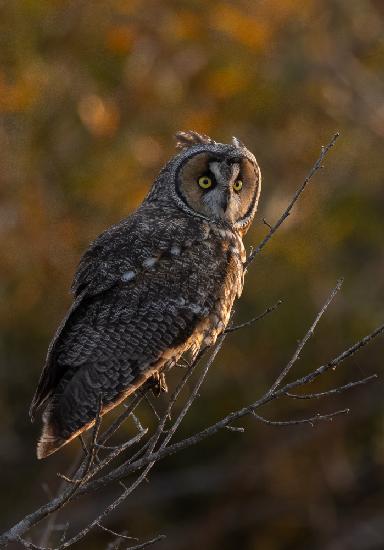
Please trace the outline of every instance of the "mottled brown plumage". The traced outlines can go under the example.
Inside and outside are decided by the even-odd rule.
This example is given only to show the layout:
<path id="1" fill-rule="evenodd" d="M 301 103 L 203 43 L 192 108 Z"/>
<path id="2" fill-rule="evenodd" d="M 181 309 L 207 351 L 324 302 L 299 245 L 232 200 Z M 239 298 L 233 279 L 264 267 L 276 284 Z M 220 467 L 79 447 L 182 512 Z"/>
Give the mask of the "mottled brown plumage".
<path id="1" fill-rule="evenodd" d="M 30 410 L 32 419 L 38 407 L 44 407 L 43 432 L 38 444 L 37 454 L 40 459 L 54 452 L 93 424 L 101 397 L 103 414 L 118 404 L 146 381 L 174 364 L 186 350 L 196 353 L 201 346 L 213 343 L 226 326 L 234 300 L 242 292 L 245 255 L 242 238 L 254 216 L 260 191 L 260 173 L 255 158 L 235 137 L 230 145 L 216 143 L 212 139 L 193 132 L 179 132 L 177 137 L 181 152 L 170 160 L 160 173 L 147 197 L 137 211 L 99 236 L 83 256 L 73 282 L 74 302 L 51 342 L 46 361 Z"/>

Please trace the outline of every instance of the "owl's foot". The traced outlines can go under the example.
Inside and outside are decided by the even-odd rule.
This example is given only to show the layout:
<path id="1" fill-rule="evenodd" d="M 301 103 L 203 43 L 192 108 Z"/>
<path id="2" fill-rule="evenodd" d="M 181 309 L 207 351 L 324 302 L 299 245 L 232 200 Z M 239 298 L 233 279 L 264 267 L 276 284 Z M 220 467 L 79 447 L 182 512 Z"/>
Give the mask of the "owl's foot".
<path id="1" fill-rule="evenodd" d="M 161 373 L 157 372 L 157 373 L 153 375 L 152 380 L 153 378 L 153 385 L 152 390 L 153 394 L 157 397 L 162 393 L 164 392 L 164 393 L 168 392 L 168 387 L 166 383 L 165 375 L 162 371 Z"/>

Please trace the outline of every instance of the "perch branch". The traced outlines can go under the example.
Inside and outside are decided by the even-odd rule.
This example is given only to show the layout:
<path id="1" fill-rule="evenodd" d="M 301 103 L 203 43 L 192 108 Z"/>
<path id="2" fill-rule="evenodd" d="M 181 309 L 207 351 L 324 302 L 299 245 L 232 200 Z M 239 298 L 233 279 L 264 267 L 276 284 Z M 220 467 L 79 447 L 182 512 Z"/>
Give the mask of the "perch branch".
<path id="1" fill-rule="evenodd" d="M 352 355 L 370 343 L 376 338 L 384 333 L 384 325 L 382 325 L 360 340 L 327 363 L 310 372 L 310 373 L 291 382 L 286 384 L 272 393 L 267 391 L 263 396 L 253 403 L 236 411 L 232 412 L 217 422 L 197 433 L 165 448 L 161 449 L 154 453 L 140 458 L 131 463 L 122 465 L 103 477 L 93 481 L 84 489 L 84 493 L 91 493 L 112 482 L 121 479 L 138 470 L 144 467 L 151 461 L 157 461 L 198 443 L 224 429 L 235 421 L 247 415 L 253 414 L 253 411 L 281 397 L 294 388 L 300 387 L 310 383 L 329 370 L 335 368 Z"/>

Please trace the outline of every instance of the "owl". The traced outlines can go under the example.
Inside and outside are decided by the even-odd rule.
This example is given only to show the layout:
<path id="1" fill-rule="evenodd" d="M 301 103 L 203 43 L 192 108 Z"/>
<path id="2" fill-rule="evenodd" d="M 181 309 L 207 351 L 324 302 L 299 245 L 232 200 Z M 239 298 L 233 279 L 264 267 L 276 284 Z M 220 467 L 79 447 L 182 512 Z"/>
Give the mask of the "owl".
<path id="1" fill-rule="evenodd" d="M 226 327 L 234 301 L 242 293 L 246 256 L 242 239 L 255 216 L 261 187 L 261 175 L 255 156 L 235 137 L 230 144 L 217 143 L 207 136 L 190 131 L 176 134 L 179 152 L 163 167 L 143 202 L 135 212 L 101 234 L 90 246 L 81 259 L 72 286 L 74 301 L 50 343 L 45 364 L 30 409 L 32 421 L 38 409 L 43 409 L 43 430 L 37 446 L 37 458 L 46 458 L 93 425 L 98 412 L 104 414 L 119 404 L 151 378 L 159 389 L 166 389 L 164 374 L 187 351 L 194 355 L 203 347 L 212 345 Z"/>

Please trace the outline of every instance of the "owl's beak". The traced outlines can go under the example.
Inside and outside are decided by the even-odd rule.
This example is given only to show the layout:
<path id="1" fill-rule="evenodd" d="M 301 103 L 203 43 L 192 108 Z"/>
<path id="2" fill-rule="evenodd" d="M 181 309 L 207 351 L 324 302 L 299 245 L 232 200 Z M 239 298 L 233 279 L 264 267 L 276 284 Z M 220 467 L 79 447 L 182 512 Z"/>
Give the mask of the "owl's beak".
<path id="1" fill-rule="evenodd" d="M 216 190 L 214 192 L 214 205 L 215 215 L 224 221 L 231 224 L 233 221 L 233 208 L 231 208 L 233 199 L 233 194 L 232 185 L 239 172 L 239 165 L 235 162 L 231 162 L 227 160 L 220 162 L 211 162 L 209 166 L 211 170 L 214 174 L 218 183 Z"/>
<path id="2" fill-rule="evenodd" d="M 228 208 L 230 202 L 231 196 L 231 192 L 230 187 L 227 187 L 222 194 L 221 203 L 220 205 L 222 209 L 224 214 L 225 214 Z"/>
<path id="3" fill-rule="evenodd" d="M 220 217 L 225 221 L 231 224 L 233 223 L 233 210 L 232 206 L 233 196 L 232 186 L 228 185 L 224 191 L 223 191 L 221 203 L 221 211 L 222 213 Z"/>

